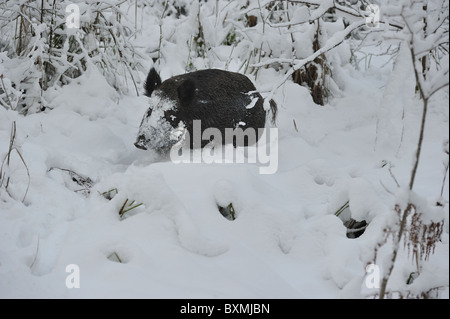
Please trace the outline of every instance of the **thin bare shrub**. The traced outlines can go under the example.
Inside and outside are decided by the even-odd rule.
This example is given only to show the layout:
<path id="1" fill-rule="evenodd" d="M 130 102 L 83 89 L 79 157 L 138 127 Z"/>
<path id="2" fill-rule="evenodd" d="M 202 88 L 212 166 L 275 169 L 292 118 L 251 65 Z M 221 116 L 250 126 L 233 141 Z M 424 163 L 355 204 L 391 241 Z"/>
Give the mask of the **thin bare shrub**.
<path id="1" fill-rule="evenodd" d="M 125 11 L 130 5 L 127 1 L 115 0 L 107 0 L 95 2 L 85 0 L 65 1 L 45 0 L 41 1 L 8 1 L 0 3 L 0 32 L 8 36 L 2 39 L 1 50 L 7 54 L 0 55 L 0 60 L 4 68 L 2 75 L 8 82 L 0 92 L 0 103 L 25 114 L 42 111 L 49 107 L 44 92 L 50 88 L 57 88 L 69 83 L 92 67 L 98 68 L 110 85 L 120 93 L 127 93 L 133 86 L 138 95 L 138 78 L 137 71 L 141 69 L 143 57 L 133 46 L 129 39 L 135 32 L 134 23 L 126 19 Z M 67 27 L 66 7 L 72 3 L 80 8 L 80 25 L 79 29 Z M 14 108 L 7 100 L 16 102 Z M 18 99 L 16 91 L 21 93 Z"/>

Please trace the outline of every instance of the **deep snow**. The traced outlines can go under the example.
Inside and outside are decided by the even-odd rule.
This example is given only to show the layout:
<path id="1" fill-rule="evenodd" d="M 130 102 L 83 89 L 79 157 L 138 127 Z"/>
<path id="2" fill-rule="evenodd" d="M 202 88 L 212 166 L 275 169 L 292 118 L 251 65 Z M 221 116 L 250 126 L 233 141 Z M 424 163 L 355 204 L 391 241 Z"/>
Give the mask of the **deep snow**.
<path id="1" fill-rule="evenodd" d="M 273 97 L 278 104 L 278 171 L 274 174 L 260 174 L 259 164 L 175 164 L 134 146 L 141 120 L 149 105 L 140 82 L 141 97 L 133 96 L 134 88 L 130 82 L 129 95 L 119 95 L 93 66 L 69 85 L 44 92 L 51 110 L 25 116 L 0 107 L 0 163 L 4 177 L 9 177 L 8 187 L 0 184 L 0 298 L 373 298 L 379 291 L 367 284 L 366 266 L 375 260 L 382 271 L 392 252 L 392 239 L 383 230 L 399 221 L 394 210 L 395 204 L 404 204 L 416 149 L 422 110 L 420 102 L 415 96 L 410 59 L 403 50 L 394 68 L 388 56 L 375 56 L 360 61 L 358 70 L 351 64 L 349 44 L 345 41 L 328 54 L 333 68 L 332 96 L 325 106 L 315 105 L 308 90 L 288 80 Z M 148 57 L 158 49 L 161 30 L 163 58 L 158 66 L 163 80 L 185 72 L 188 66 L 194 69 L 217 68 L 242 72 L 249 53 L 256 48 L 290 60 L 294 47 L 297 58 L 311 56 L 314 31 L 308 24 L 299 25 L 292 38 L 276 28 L 262 30 L 262 23 L 246 31 L 235 46 L 220 45 L 233 26 L 225 20 L 236 21 L 249 12 L 210 0 L 202 6 L 201 24 L 210 48 L 206 58 L 194 58 L 193 36 L 198 32 L 198 1 L 190 9 L 190 14 L 182 19 L 167 16 L 160 31 L 160 13 L 149 5 L 138 11 L 138 32 L 133 44 Z M 426 218 L 444 219 L 443 234 L 429 260 L 421 262 L 422 272 L 410 286 L 405 283 L 417 267 L 403 242 L 387 290 L 415 296 L 437 287 L 432 296 L 449 298 L 449 177 L 443 166 L 448 157 L 443 150 L 443 142 L 449 139 L 449 92 L 447 86 L 430 100 L 424 143 L 413 195 L 424 210 Z M 249 77 L 263 96 L 267 96 L 284 76 L 270 67 L 260 68 L 257 78 Z M 344 222 L 351 217 L 358 221 L 365 220 L 369 223 L 363 235 L 355 239 L 347 238 Z M 325 39 L 342 40 L 343 23 L 323 24 Z M 28 64 L 13 67 L 5 52 L 1 52 L 0 74 L 24 72 Z M 79 268 L 80 288 L 67 288 L 67 279 L 72 277 L 72 264 Z M 218 210 L 232 203 L 236 213 L 236 220 L 226 219 Z M 6 161 L 14 121 L 17 129 L 8 166 Z M 385 50 L 380 47 L 366 47 L 355 53 L 362 59 L 361 51 L 377 53 Z M 303 8 L 296 11 L 293 19 L 303 20 L 309 13 Z M 141 204 L 120 217 L 118 211 Z M 334 214 L 348 202 L 348 208 L 338 217 Z M 443 198 L 439 198 L 444 174 L 446 178 Z M 128 13 L 134 23 L 134 11 L 131 5 Z M 152 65 L 149 57 L 144 66 L 148 71 Z M 435 207 L 438 199 L 445 207 Z M 216 3 L 222 9 L 214 12 Z"/>
<path id="2" fill-rule="evenodd" d="M 315 105 L 306 89 L 289 82 L 275 95 L 279 105 L 279 166 L 276 175 L 259 175 L 256 164 L 177 164 L 159 161 L 151 151 L 140 151 L 133 146 L 141 118 L 148 106 L 147 97 L 118 97 L 97 72 L 86 73 L 76 83 L 56 91 L 51 104 L 57 106 L 53 111 L 25 116 L 0 108 L 0 156 L 5 157 L 9 146 L 11 123 L 16 121 L 17 129 L 15 144 L 22 154 L 30 173 L 30 187 L 22 205 L 28 179 L 23 163 L 13 151 L 11 158 L 9 191 L 14 200 L 2 188 L 0 204 L 0 297 L 5 298 L 25 297 L 88 298 L 322 298 L 369 297 L 376 292 L 365 286 L 365 266 L 373 257 L 373 248 L 380 236 L 379 225 L 384 223 L 395 200 L 384 188 L 395 190 L 395 184 L 384 161 L 389 161 L 397 180 L 403 185 L 408 181 L 421 109 L 413 105 L 404 121 L 395 123 L 407 126 L 410 133 L 403 141 L 399 155 L 390 157 L 385 149 L 375 147 L 377 120 L 385 86 L 390 74 L 388 67 L 381 70 L 373 68 L 364 73 L 356 71 L 345 67 L 345 90 L 323 107 Z M 442 139 L 448 136 L 448 92 L 441 92 L 431 104 L 423 155 L 418 172 L 416 192 L 433 202 L 438 196 L 443 175 Z M 441 286 L 439 297 L 448 297 L 448 195 L 445 195 L 447 217 L 443 237 L 416 284 L 421 289 Z M 370 223 L 364 234 L 356 239 L 348 239 L 342 220 L 333 215 L 349 199 L 352 218 Z M 397 278 L 406 278 L 414 268 L 410 258 L 403 256 L 396 267 L 404 274 L 393 276 L 392 287 L 406 285 Z M 66 288 L 66 265 L 78 264 L 80 272 L 80 288 Z M 84 188 L 74 182 L 63 168 L 93 180 L 89 195 L 78 190 Z M 218 205 L 233 204 L 238 217 L 231 222 L 219 213 Z M 144 204 L 120 217 L 118 213 L 126 198 Z M 265 69 L 256 82 L 257 88 L 274 79 L 274 72 Z M 100 194 L 116 188 L 118 192 L 110 201 Z"/>

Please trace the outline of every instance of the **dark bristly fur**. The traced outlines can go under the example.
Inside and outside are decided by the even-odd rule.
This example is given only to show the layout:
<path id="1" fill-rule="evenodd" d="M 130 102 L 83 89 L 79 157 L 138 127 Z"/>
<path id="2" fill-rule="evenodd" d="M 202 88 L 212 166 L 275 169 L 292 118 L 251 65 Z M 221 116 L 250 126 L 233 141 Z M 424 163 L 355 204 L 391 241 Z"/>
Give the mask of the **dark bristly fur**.
<path id="1" fill-rule="evenodd" d="M 144 84 L 145 94 L 146 96 L 150 97 L 153 91 L 160 85 L 161 85 L 161 79 L 159 75 L 154 68 L 152 68 L 149 73 Z"/>
<path id="2" fill-rule="evenodd" d="M 150 96 L 154 93 L 174 102 L 175 107 L 165 112 L 164 117 L 175 129 L 181 120 L 189 133 L 193 136 L 193 120 L 201 120 L 201 132 L 208 128 L 218 128 L 225 137 L 225 128 L 234 128 L 240 127 L 244 131 L 248 128 L 256 129 L 265 127 L 266 117 L 266 112 L 263 105 L 264 101 L 251 81 L 244 75 L 238 73 L 215 69 L 202 70 L 172 77 L 161 83 L 161 79 L 155 69 L 150 69 L 145 85 L 145 95 Z M 270 106 L 272 114 L 272 122 L 275 121 L 277 107 L 275 102 L 271 99 Z M 137 136 L 139 141 L 147 140 L 152 137 Z M 193 148 L 206 146 L 207 141 L 201 145 L 190 145 Z M 146 117 L 151 116 L 152 112 L 147 112 L 144 116 L 144 121 Z M 137 142 L 135 146 L 144 148 L 142 144 Z M 253 102 L 253 107 L 247 108 Z"/>

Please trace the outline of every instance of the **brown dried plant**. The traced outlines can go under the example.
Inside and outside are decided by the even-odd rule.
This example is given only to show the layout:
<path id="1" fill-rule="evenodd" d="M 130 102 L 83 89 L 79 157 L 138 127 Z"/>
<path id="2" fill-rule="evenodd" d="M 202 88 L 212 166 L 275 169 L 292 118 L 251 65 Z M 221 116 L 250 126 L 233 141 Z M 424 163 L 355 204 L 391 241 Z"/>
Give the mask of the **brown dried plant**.
<path id="1" fill-rule="evenodd" d="M 413 213 L 411 217 L 411 221 L 409 229 L 405 234 L 405 241 L 404 243 L 408 250 L 408 253 L 413 256 L 416 263 L 418 273 L 420 273 L 419 261 L 423 260 L 427 261 L 432 253 L 434 253 L 435 247 L 437 242 L 440 241 L 444 226 L 444 219 L 438 222 L 432 221 L 425 223 L 422 217 L 422 213 L 417 211 L 416 205 L 412 205 L 413 209 Z"/>

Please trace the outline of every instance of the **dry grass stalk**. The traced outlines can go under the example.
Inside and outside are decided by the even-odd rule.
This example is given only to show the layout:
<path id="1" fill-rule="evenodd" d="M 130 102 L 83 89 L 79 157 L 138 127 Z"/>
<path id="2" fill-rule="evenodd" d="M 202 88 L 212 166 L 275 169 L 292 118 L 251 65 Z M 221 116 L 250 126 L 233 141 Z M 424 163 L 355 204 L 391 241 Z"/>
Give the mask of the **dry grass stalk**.
<path id="1" fill-rule="evenodd" d="M 0 168 L 0 189 L 3 185 L 8 195 L 12 198 L 16 198 L 10 192 L 9 187 L 11 179 L 11 176 L 5 172 L 5 162 L 8 169 L 11 163 L 11 157 L 13 150 L 18 155 L 24 166 L 26 170 L 28 178 L 28 182 L 26 190 L 24 195 L 21 201 L 24 203 L 30 187 L 31 179 L 29 169 L 19 149 L 15 146 L 16 132 L 16 122 L 13 120 L 11 132 L 9 149 L 4 159 Z"/>

